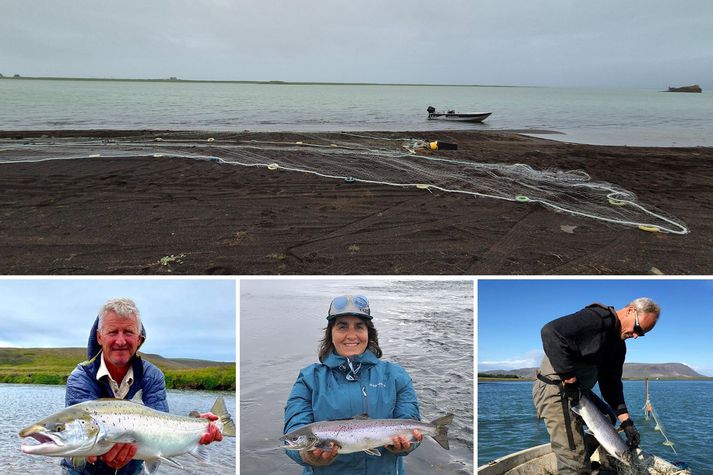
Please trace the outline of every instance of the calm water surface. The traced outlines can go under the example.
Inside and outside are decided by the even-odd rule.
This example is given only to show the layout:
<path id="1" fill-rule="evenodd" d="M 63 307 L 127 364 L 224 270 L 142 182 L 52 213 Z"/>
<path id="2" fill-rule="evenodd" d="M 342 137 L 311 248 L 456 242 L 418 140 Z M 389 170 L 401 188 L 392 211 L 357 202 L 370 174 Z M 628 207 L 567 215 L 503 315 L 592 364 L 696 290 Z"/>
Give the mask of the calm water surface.
<path id="1" fill-rule="evenodd" d="M 502 87 L 412 86 L 209 83 L 2 79 L 0 83 L 0 130 L 89 129 L 145 129 L 240 131 L 330 131 L 351 130 L 422 131 L 455 129 L 498 130 L 521 129 L 558 131 L 566 135 L 545 135 L 552 139 L 599 144 L 672 146 L 713 146 L 713 93 L 697 94 L 665 93 L 656 90 Z M 489 111 L 494 113 L 484 124 L 467 124 L 426 120 L 427 105 L 464 112 Z"/>
<path id="2" fill-rule="evenodd" d="M 641 448 L 671 461 L 685 461 L 696 475 L 713 475 L 713 465 L 711 461 L 711 448 L 713 444 L 713 405 L 713 381 L 650 381 L 649 386 L 650 400 L 669 439 L 675 444 L 676 454 L 667 446 L 662 445 L 664 439 L 660 432 L 656 431 L 653 419 L 645 420 L 642 409 L 645 401 L 645 385 L 643 381 L 624 381 L 624 388 L 627 405 L 641 435 Z M 478 465 L 519 450 L 549 442 L 549 438 L 543 421 L 537 421 L 531 395 L 532 382 L 486 382 L 478 384 Z"/>
<path id="3" fill-rule="evenodd" d="M 59 473 L 59 458 L 30 455 L 23 454 L 20 450 L 20 440 L 18 433 L 21 429 L 64 408 L 65 386 L 0 384 L 0 428 L 0 473 L 44 474 Z M 207 474 L 216 475 L 233 474 L 236 470 L 236 439 L 228 438 L 221 442 L 209 445 L 210 463 L 206 464 L 200 462 L 189 454 L 175 458 L 186 468 L 182 470 L 163 464 L 159 469 L 158 474 Z M 230 392 L 186 391 L 169 390 L 168 401 L 171 412 L 176 414 L 187 415 L 191 410 L 208 411 L 217 397 L 223 395 L 228 410 L 237 422 L 235 394 Z"/>
<path id="4" fill-rule="evenodd" d="M 448 412 L 456 414 L 449 432 L 450 450 L 445 451 L 429 438 L 405 459 L 408 475 L 473 474 L 473 283 L 465 281 L 402 282 L 318 280 L 286 281 L 259 281 L 241 280 L 241 357 L 240 374 L 241 396 L 241 440 L 240 473 L 244 475 L 299 474 L 302 468 L 285 455 L 278 438 L 282 435 L 284 405 L 300 369 L 317 361 L 317 348 L 325 327 L 327 310 L 332 297 L 342 294 L 363 294 L 369 298 L 384 358 L 402 365 L 412 376 L 423 420 L 431 420 Z"/>

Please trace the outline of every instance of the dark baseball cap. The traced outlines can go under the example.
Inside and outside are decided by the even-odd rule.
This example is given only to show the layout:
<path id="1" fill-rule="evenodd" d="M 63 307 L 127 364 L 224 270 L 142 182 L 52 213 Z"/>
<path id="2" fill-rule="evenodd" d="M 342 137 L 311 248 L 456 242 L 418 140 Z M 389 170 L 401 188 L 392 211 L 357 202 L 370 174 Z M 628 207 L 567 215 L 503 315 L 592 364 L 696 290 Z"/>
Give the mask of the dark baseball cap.
<path id="1" fill-rule="evenodd" d="M 331 320 L 339 316 L 355 316 L 365 318 L 370 320 L 373 318 L 370 314 L 369 302 L 366 297 L 359 295 L 343 295 L 333 299 L 329 308 L 327 319 Z"/>

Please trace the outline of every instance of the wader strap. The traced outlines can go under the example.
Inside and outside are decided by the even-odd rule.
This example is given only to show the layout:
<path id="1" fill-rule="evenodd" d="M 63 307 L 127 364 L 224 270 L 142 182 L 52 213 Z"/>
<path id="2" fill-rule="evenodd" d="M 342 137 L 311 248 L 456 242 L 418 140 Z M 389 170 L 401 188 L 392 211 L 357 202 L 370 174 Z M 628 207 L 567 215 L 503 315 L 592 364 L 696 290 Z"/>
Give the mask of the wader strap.
<path id="1" fill-rule="evenodd" d="M 542 375 L 538 370 L 537 375 L 537 379 L 538 379 L 546 384 L 553 385 L 560 385 L 561 381 L 559 380 L 555 380 L 551 379 L 546 376 Z"/>
<path id="2" fill-rule="evenodd" d="M 561 402 L 563 411 L 563 415 L 569 449 L 573 451 L 576 450 L 572 428 L 572 419 L 569 408 L 569 401 L 566 397 L 563 391 L 563 382 L 560 380 L 554 380 L 543 375 L 537 371 L 537 379 L 549 385 L 555 385 L 560 387 L 561 395 Z"/>
<path id="3" fill-rule="evenodd" d="M 576 448 L 572 428 L 572 420 L 571 415 L 569 409 L 569 400 L 562 391 L 561 396 L 561 401 L 563 410 L 563 414 L 566 432 L 569 448 L 569 450 L 574 451 Z"/>

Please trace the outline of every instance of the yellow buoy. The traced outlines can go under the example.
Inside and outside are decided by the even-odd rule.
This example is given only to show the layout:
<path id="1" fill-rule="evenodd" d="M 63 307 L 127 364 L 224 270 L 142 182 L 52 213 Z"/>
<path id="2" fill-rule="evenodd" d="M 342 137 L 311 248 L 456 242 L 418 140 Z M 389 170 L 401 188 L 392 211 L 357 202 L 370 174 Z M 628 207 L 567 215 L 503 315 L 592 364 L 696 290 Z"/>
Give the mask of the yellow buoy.
<path id="1" fill-rule="evenodd" d="M 430 185 L 426 184 L 416 184 L 416 188 L 421 189 L 429 189 L 430 187 Z"/>
<path id="2" fill-rule="evenodd" d="M 270 170 L 277 170 L 279 167 L 279 165 L 275 163 L 272 163 L 267 166 L 267 168 Z"/>
<path id="3" fill-rule="evenodd" d="M 515 200 L 519 202 L 529 202 L 530 200 L 527 196 L 521 195 L 517 195 L 516 197 L 515 195 Z"/>
<path id="4" fill-rule="evenodd" d="M 643 231 L 652 232 L 660 232 L 661 229 L 659 227 L 655 226 L 639 225 L 638 228 Z"/>
<path id="5" fill-rule="evenodd" d="M 608 200 L 611 205 L 618 206 L 622 206 L 626 205 L 626 202 L 621 200 L 611 198 Z"/>
<path id="6" fill-rule="evenodd" d="M 207 139 L 207 142 L 213 142 L 216 140 L 212 137 L 211 137 Z"/>

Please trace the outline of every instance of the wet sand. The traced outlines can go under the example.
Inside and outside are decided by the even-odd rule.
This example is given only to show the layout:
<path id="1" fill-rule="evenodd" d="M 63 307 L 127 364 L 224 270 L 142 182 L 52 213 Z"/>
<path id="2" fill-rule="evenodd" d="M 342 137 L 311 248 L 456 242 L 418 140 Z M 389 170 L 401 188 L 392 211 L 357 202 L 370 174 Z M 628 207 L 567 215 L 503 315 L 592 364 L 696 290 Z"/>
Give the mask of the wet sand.
<path id="1" fill-rule="evenodd" d="M 615 183 L 637 194 L 640 200 L 684 221 L 691 234 L 677 235 L 651 232 L 553 212 L 541 206 L 374 184 L 352 183 L 305 174 L 243 167 L 190 159 L 116 158 L 0 164 L 0 272 L 4 274 L 228 274 L 375 275 L 398 274 L 440 275 L 643 274 L 711 274 L 713 257 L 713 148 L 669 148 L 596 146 L 562 143 L 505 132 L 429 132 L 427 139 L 458 143 L 458 151 L 444 152 L 446 156 L 487 162 L 526 163 L 536 168 L 584 169 L 593 179 Z M 242 134 L 145 131 L 39 131 L 35 132 L 0 132 L 0 147 L 46 137 L 83 137 L 145 141 L 157 136 L 202 141 L 211 136 L 219 140 L 300 140 L 301 134 L 253 133 Z M 424 132 L 380 134 L 384 136 L 424 136 Z"/>

